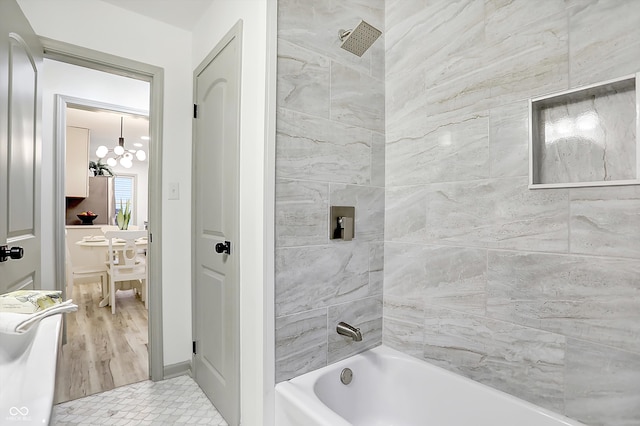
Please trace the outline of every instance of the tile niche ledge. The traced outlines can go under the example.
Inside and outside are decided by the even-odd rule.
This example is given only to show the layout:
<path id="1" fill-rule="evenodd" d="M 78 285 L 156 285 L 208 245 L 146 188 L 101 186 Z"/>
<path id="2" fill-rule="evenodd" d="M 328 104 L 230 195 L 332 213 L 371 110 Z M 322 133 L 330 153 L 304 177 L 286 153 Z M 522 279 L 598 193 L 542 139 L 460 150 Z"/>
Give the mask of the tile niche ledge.
<path id="1" fill-rule="evenodd" d="M 636 82 L 638 74 L 637 74 L 531 99 L 529 101 L 529 189 L 536 189 L 595 186 L 640 185 L 640 160 L 638 118 L 639 105 Z"/>

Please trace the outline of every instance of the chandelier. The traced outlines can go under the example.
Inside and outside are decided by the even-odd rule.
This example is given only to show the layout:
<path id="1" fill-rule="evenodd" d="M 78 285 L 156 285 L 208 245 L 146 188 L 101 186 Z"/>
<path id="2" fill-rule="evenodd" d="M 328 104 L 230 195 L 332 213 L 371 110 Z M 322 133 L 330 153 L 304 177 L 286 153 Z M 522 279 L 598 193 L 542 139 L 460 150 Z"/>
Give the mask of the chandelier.
<path id="1" fill-rule="evenodd" d="M 113 156 L 108 157 L 106 161 L 108 165 L 112 167 L 117 165 L 118 163 L 125 168 L 131 168 L 133 165 L 133 160 L 134 156 L 139 161 L 144 161 L 146 158 L 146 154 L 142 149 L 135 150 L 125 149 L 124 145 L 125 141 L 123 135 L 123 117 L 121 117 L 121 121 L 120 136 L 118 140 L 118 144 L 112 150 L 103 145 L 99 146 L 96 151 L 96 155 L 101 160 L 111 153 Z"/>

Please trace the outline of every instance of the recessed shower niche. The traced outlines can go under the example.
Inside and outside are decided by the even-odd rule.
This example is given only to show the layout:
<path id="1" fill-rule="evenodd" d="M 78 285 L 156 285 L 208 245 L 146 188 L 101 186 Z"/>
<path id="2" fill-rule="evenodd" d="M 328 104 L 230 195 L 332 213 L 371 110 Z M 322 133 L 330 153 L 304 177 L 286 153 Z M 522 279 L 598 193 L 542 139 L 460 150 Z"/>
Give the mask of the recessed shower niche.
<path id="1" fill-rule="evenodd" d="M 529 128 L 529 189 L 639 184 L 640 161 L 638 143 L 638 113 L 639 109 L 636 80 L 638 74 L 532 99 L 529 104 L 530 119 Z"/>

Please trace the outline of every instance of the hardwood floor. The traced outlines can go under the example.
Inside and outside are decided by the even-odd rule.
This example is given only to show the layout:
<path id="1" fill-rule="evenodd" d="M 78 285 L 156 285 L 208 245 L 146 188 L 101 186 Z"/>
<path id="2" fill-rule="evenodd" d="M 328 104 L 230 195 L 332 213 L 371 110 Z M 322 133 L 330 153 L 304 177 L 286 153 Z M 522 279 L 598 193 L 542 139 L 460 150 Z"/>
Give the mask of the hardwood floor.
<path id="1" fill-rule="evenodd" d="M 67 342 L 62 348 L 59 357 L 56 379 L 55 404 L 79 398 L 148 379 L 148 313 L 140 299 L 134 295 L 133 290 L 116 292 L 116 314 L 112 316 L 110 307 L 98 307 L 101 297 L 99 284 L 75 284 L 72 299 L 78 306 L 78 311 L 67 315 Z"/>

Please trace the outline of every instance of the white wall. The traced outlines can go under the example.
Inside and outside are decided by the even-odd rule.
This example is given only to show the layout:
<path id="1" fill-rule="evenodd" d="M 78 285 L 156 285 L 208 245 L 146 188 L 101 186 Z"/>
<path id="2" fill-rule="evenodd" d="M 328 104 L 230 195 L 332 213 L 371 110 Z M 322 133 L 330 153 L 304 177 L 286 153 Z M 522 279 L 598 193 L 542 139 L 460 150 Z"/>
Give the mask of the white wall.
<path id="1" fill-rule="evenodd" d="M 239 19 L 243 19 L 242 52 L 240 170 L 240 292 L 241 317 L 240 321 L 241 339 L 241 419 L 243 425 L 260 425 L 269 422 L 264 418 L 263 393 L 263 356 L 267 343 L 263 339 L 264 296 L 263 255 L 264 200 L 265 111 L 267 32 L 267 0 L 216 0 L 199 22 L 194 31 L 192 68 L 196 68 L 217 43 Z"/>
<path id="2" fill-rule="evenodd" d="M 96 0 L 77 1 L 73 0 L 17 0 L 38 35 L 164 68 L 163 155 L 162 173 L 163 179 L 163 245 L 162 249 L 164 364 L 169 365 L 191 360 L 191 315 L 190 266 L 190 230 L 191 122 L 192 72 L 191 33 Z M 180 200 L 168 201 L 165 189 L 168 182 L 177 182 L 180 186 Z M 53 181 L 51 152 L 43 153 L 43 165 L 49 163 L 47 170 L 43 169 L 43 182 Z M 43 205 L 43 211 L 54 211 L 49 199 L 49 206 Z"/>
<path id="3" fill-rule="evenodd" d="M 97 0 L 56 0 L 17 0 L 38 35 L 158 66 L 164 68 L 163 185 L 176 181 L 180 186 L 180 201 L 167 201 L 167 191 L 163 190 L 163 263 L 164 363 L 169 365 L 191 359 L 190 223 L 191 193 L 191 130 L 192 72 L 239 18 L 244 21 L 241 91 L 240 205 L 241 309 L 241 385 L 242 425 L 271 424 L 270 419 L 264 419 L 263 396 L 271 390 L 263 381 L 265 345 L 273 348 L 273 342 L 264 342 L 263 335 L 265 328 L 263 324 L 265 292 L 263 272 L 264 220 L 264 202 L 265 110 L 267 31 L 267 3 L 271 3 L 272 15 L 275 9 L 273 0 L 216 0 L 191 33 L 112 6 Z M 51 162 L 51 158 L 44 157 L 43 162 Z"/>

